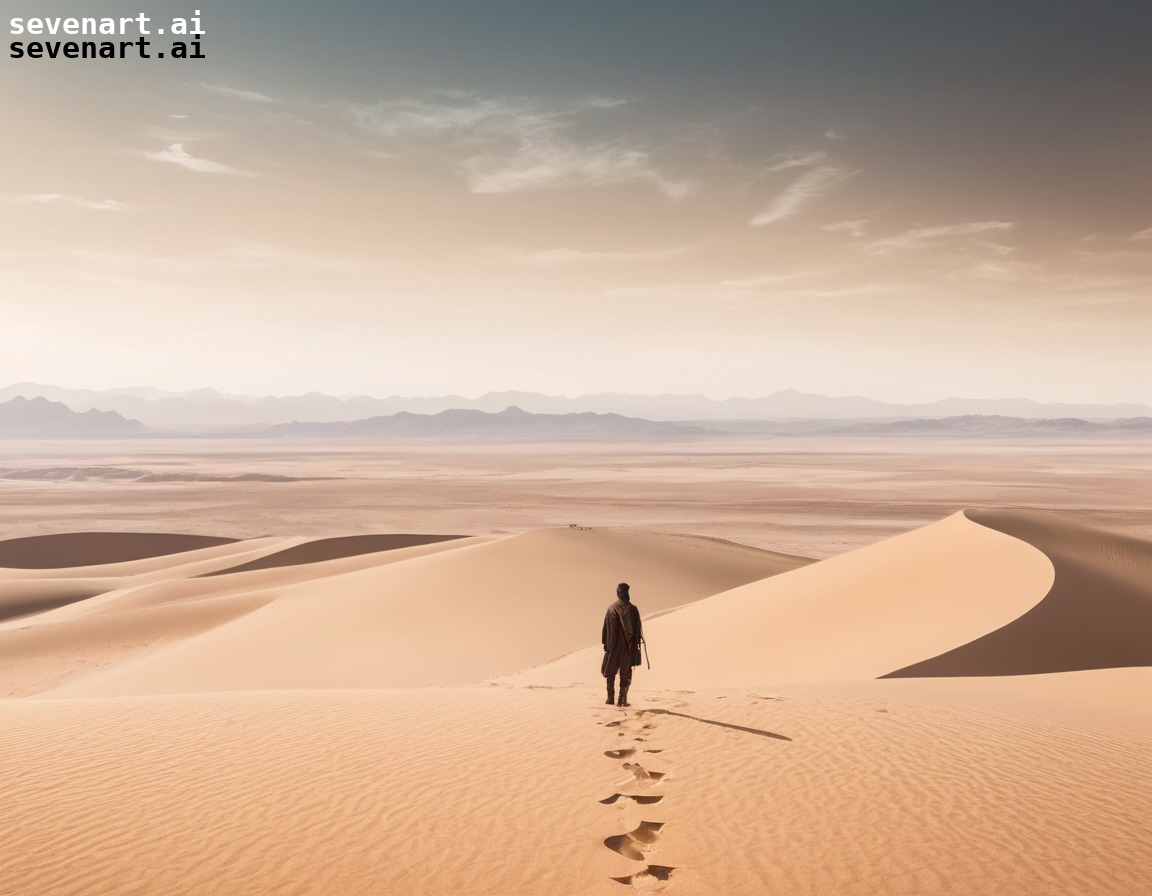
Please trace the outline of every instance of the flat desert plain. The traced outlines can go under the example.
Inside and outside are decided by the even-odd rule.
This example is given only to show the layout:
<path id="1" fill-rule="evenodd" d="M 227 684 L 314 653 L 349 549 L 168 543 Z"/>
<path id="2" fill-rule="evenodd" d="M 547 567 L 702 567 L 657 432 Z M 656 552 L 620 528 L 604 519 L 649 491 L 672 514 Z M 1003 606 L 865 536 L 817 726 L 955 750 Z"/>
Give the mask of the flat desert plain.
<path id="1" fill-rule="evenodd" d="M 636 890 L 677 894 L 1141 894 L 1152 876 L 1152 470 L 1147 448 L 1132 441 L 771 440 L 599 446 L 423 446 L 187 440 L 9 443 L 0 446 L 0 778 L 1 894 L 622 894 Z M 643 618 L 650 662 L 637 669 L 628 707 L 605 705 L 598 629 L 619 581 L 628 581 Z"/>

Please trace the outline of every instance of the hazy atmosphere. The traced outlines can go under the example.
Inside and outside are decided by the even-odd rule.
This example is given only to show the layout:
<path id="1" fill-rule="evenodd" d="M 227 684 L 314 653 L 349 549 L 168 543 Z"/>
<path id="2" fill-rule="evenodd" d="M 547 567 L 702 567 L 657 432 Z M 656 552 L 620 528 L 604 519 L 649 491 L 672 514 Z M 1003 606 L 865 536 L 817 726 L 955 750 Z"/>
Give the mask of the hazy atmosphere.
<path id="1" fill-rule="evenodd" d="M 0 893 L 27 896 L 470 894 L 474 896 L 957 896 L 1134 896 L 1152 881 L 1152 301 L 1152 22 L 1146 0 L 586 0 L 330 0 L 5 0 L 0 206 Z"/>
<path id="2" fill-rule="evenodd" d="M 406 4 L 339 1 L 201 4 L 205 61 L 5 59 L 0 88 L 6 125 L 0 180 L 0 383 L 30 380 L 84 389 L 139 385 L 252 393 L 478 394 L 491 389 L 532 389 L 565 396 L 601 391 L 760 395 L 787 388 L 898 401 L 1024 396 L 1044 401 L 1147 402 L 1151 240 L 1148 15 L 1142 2 L 721 2 L 433 2 Z M 90 3 L 8 3 L 7 16 L 137 15 L 137 5 L 107 0 L 95 11 Z M 150 2 L 155 19 L 195 12 L 180 2 Z"/>

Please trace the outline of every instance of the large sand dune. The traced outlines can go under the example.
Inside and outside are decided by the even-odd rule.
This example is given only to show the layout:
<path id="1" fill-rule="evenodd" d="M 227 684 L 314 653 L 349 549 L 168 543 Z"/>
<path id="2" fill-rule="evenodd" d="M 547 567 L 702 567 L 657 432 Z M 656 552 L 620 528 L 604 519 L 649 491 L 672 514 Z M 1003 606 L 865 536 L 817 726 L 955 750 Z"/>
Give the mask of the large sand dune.
<path id="1" fill-rule="evenodd" d="M 1053 565 L 1046 555 L 1027 543 L 973 522 L 960 513 L 938 523 L 771 579 L 753 582 L 646 622 L 652 669 L 643 673 L 644 682 L 658 688 L 686 688 L 870 679 L 969 642 L 1023 614 L 1041 601 L 1053 582 Z M 598 678 L 599 645 L 510 678 L 518 684 L 562 685 L 593 682 Z"/>
<path id="2" fill-rule="evenodd" d="M 35 696 L 1 701 L 0 821 L 11 841 L 0 858 L 0 895 L 271 893 L 682 894 L 954 894 L 1134 896 L 1152 875 L 1152 743 L 1149 544 L 1046 515 L 971 511 L 819 563 L 711 539 L 637 530 L 571 528 L 403 545 L 387 538 L 356 542 L 368 552 L 345 556 L 352 543 L 338 539 L 268 538 L 87 567 L 0 570 L 0 694 Z M 630 709 L 603 705 L 599 622 L 620 580 L 630 581 L 651 643 L 654 668 L 637 670 Z"/>
<path id="3" fill-rule="evenodd" d="M 566 528 L 536 531 L 480 544 L 445 543 L 440 552 L 287 585 L 280 579 L 274 587 L 251 578 L 245 593 L 266 600 L 261 608 L 203 634 L 69 684 L 60 695 L 112 695 L 290 688 L 402 687 L 470 683 L 554 658 L 598 637 L 603 607 L 614 594 L 616 582 L 627 579 L 653 610 L 666 609 L 804 564 L 805 560 L 710 539 L 654 533 Z M 226 584 L 228 576 L 210 579 Z M 396 551 L 374 556 L 392 558 Z"/>
<path id="4" fill-rule="evenodd" d="M 1043 600 L 1021 616 L 969 643 L 891 673 L 895 677 L 1013 675 L 1115 667 L 1152 665 L 1152 540 L 1106 533 L 1047 514 L 1020 511 L 970 512 L 966 516 L 982 525 L 1007 534 L 1042 550 L 1054 566 L 1055 581 Z"/>

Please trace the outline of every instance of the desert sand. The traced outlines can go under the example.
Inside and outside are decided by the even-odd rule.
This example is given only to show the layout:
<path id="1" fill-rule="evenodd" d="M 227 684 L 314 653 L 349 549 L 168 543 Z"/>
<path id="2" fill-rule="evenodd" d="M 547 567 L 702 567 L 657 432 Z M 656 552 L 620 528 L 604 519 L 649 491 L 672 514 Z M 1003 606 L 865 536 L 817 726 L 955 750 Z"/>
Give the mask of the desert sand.
<path id="1" fill-rule="evenodd" d="M 1152 876 L 1152 546 L 1135 526 L 1107 529 L 1074 509 L 960 508 L 831 557 L 646 526 L 558 525 L 503 534 L 455 525 L 425 535 L 415 526 L 377 534 L 195 533 L 202 541 L 98 530 L 0 542 L 0 823 L 9 836 L 0 859 L 0 894 L 497 894 L 665 892 L 669 894 L 1137 894 Z M 628 708 L 604 705 L 598 638 L 603 613 L 623 579 L 644 617 L 651 667 L 638 668 Z"/>

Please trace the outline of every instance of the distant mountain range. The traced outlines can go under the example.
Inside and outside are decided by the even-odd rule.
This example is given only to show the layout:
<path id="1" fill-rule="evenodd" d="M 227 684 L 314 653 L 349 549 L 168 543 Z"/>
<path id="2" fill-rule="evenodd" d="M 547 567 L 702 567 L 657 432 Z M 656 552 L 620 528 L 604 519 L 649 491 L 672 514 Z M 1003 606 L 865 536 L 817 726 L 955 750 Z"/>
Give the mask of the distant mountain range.
<path id="1" fill-rule="evenodd" d="M 452 409 L 433 414 L 398 413 L 348 421 L 318 421 L 207 429 L 193 434 L 186 431 L 153 429 L 113 411 L 74 411 L 64 404 L 39 397 L 30 399 L 19 396 L 0 403 L 0 439 L 180 438 L 185 437 L 375 439 L 389 440 L 543 442 L 673 441 L 728 436 L 959 436 L 982 437 L 1042 435 L 1142 435 L 1152 433 L 1152 416 L 1127 418 L 1103 422 L 1072 418 L 1022 418 L 999 415 L 966 415 L 937 419 L 913 419 L 845 422 L 832 420 L 738 421 L 693 425 L 590 412 L 560 414 L 530 413 L 513 406 L 494 413 L 468 409 Z"/>
<path id="2" fill-rule="evenodd" d="M 112 411 L 150 427 L 194 430 L 282 424 L 298 421 L 327 422 L 355 421 L 401 413 L 433 415 L 450 410 L 471 410 L 498 413 L 513 405 L 528 413 L 560 415 L 578 413 L 613 414 L 649 420 L 700 423 L 785 420 L 864 420 L 935 419 L 964 416 L 1001 416 L 1034 419 L 1078 418 L 1096 420 L 1152 416 L 1152 405 L 1132 403 L 1110 405 L 1036 402 L 1028 399 L 948 399 L 926 404 L 897 404 L 856 396 L 831 397 L 788 389 L 758 398 L 713 399 L 697 394 L 644 395 L 611 393 L 590 394 L 572 398 L 529 392 L 491 392 L 474 399 L 456 395 L 433 397 L 338 397 L 315 392 L 297 396 L 257 397 L 221 393 L 209 388 L 180 393 L 147 388 L 130 388 L 100 391 L 67 389 L 44 384 L 20 383 L 0 388 L 0 402 L 17 396 L 40 397 L 63 403 L 77 411 Z"/>
<path id="3" fill-rule="evenodd" d="M 0 438 L 50 439 L 69 438 L 130 438 L 147 434 L 147 429 L 140 421 L 128 419 L 116 412 L 91 409 L 79 414 L 62 403 L 50 401 L 42 397 L 26 398 L 18 396 L 0 404 Z"/>
<path id="4" fill-rule="evenodd" d="M 517 407 L 509 407 L 497 413 L 466 409 L 450 409 L 429 416 L 405 412 L 346 422 L 297 422 L 273 425 L 264 431 L 263 435 L 296 438 L 316 437 L 335 438 L 468 439 L 472 438 L 511 441 L 563 441 L 664 440 L 699 437 L 710 433 L 705 428 L 621 416 L 617 414 L 576 413 L 562 414 L 531 414 Z"/>
<path id="5" fill-rule="evenodd" d="M 994 415 L 967 415 L 940 419 L 921 419 L 833 426 L 824 431 L 831 434 L 936 435 L 1057 435 L 1098 434 L 1152 434 L 1152 417 L 1123 418 L 1107 422 L 1090 421 L 1078 418 L 1055 418 L 1027 419 Z"/>

